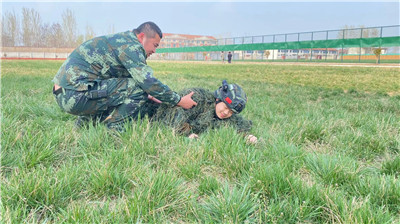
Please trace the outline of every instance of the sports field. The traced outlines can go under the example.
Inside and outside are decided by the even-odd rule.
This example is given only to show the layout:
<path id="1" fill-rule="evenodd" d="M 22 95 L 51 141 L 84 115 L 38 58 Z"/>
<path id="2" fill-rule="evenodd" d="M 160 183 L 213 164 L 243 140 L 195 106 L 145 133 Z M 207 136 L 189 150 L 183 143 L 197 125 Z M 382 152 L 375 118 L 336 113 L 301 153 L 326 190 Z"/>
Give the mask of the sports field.
<path id="1" fill-rule="evenodd" d="M 261 139 L 257 145 L 246 144 L 245 139 L 232 129 L 209 130 L 196 141 L 177 135 L 167 127 L 149 123 L 147 119 L 129 124 L 126 132 L 119 134 L 109 131 L 102 125 L 80 129 L 74 128 L 75 117 L 61 111 L 54 100 L 51 80 L 62 62 L 58 61 L 24 61 L 2 60 L 1 68 L 1 222 L 6 223 L 308 223 L 400 223 L 400 73 L 398 67 L 343 67 L 261 63 L 242 64 L 162 62 L 149 61 L 157 78 L 177 91 L 187 87 L 204 87 L 214 91 L 224 79 L 239 84 L 245 89 L 249 101 L 242 115 L 253 121 L 252 133 Z"/>

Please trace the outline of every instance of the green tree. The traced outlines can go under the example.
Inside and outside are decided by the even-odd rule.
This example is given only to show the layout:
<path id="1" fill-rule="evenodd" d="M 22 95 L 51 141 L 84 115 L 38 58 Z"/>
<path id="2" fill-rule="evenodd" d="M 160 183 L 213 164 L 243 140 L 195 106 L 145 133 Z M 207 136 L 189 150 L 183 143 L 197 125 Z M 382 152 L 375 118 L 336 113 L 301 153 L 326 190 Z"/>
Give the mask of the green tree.
<path id="1" fill-rule="evenodd" d="M 270 53 L 270 52 L 271 51 L 267 50 L 264 52 L 266 56 L 266 60 L 268 60 Z"/>
<path id="2" fill-rule="evenodd" d="M 377 48 L 373 50 L 374 55 L 375 53 L 376 59 L 376 63 L 378 64 L 379 63 L 379 59 L 382 52 L 382 49 L 381 48 Z"/>

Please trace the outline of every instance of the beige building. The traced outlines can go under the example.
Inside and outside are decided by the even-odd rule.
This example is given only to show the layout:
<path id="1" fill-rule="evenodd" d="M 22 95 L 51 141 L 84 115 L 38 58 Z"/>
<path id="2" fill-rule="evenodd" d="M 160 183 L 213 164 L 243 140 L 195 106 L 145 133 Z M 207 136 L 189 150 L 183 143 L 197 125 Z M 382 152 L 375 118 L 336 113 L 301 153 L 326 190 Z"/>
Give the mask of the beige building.
<path id="1" fill-rule="evenodd" d="M 216 45 L 217 41 L 215 37 L 209 36 L 196 35 L 178 34 L 164 33 L 160 43 L 160 48 L 171 48 L 182 47 L 201 46 L 205 46 Z"/>
<path id="2" fill-rule="evenodd" d="M 187 47 L 208 46 L 217 45 L 217 39 L 212 36 L 199 35 L 177 34 L 167 33 L 163 33 L 163 37 L 161 40 L 159 48 L 176 48 Z M 202 52 L 189 52 L 187 53 L 162 53 L 158 54 L 158 53 L 152 55 L 149 59 L 155 59 L 178 60 L 201 60 L 205 57 Z"/>

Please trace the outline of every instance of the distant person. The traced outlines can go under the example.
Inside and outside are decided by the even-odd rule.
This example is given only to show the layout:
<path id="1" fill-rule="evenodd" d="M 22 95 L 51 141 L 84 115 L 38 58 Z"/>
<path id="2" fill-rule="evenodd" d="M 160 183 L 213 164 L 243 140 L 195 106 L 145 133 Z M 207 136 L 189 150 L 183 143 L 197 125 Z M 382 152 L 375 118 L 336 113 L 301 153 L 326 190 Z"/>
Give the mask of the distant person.
<path id="1" fill-rule="evenodd" d="M 190 138 L 198 138 L 200 134 L 208 130 L 230 126 L 237 130 L 238 132 L 243 134 L 247 141 L 253 143 L 257 143 L 257 138 L 253 135 L 249 134 L 252 125 L 251 121 L 246 119 L 239 115 L 243 110 L 247 102 L 247 97 L 243 89 L 238 84 L 229 84 L 224 80 L 218 90 L 212 91 L 202 88 L 191 88 L 185 89 L 180 92 L 180 95 L 186 95 L 187 93 L 194 92 L 193 99 L 197 101 L 197 106 L 191 110 L 187 110 L 177 107 L 171 107 L 154 103 L 148 105 L 149 107 L 144 109 L 141 114 L 147 114 L 151 119 L 153 121 L 161 122 L 173 128 L 177 133 L 188 136 Z"/>
<path id="2" fill-rule="evenodd" d="M 153 76 L 153 69 L 147 65 L 146 60 L 153 53 L 159 45 L 162 35 L 160 28 L 154 22 L 145 22 L 134 30 L 98 37 L 85 42 L 72 52 L 60 68 L 53 80 L 54 84 L 53 93 L 59 106 L 66 112 L 78 116 L 76 125 L 80 126 L 89 121 L 99 121 L 105 123 L 108 128 L 120 130 L 126 121 L 137 117 L 141 107 L 150 102 L 155 97 L 170 107 L 177 105 L 185 109 L 189 109 L 195 106 L 196 102 L 191 99 L 193 92 L 182 97 Z"/>
<path id="3" fill-rule="evenodd" d="M 224 51 L 221 51 L 221 58 L 223 64 L 225 61 L 225 56 Z"/>
<path id="4" fill-rule="evenodd" d="M 231 52 L 228 52 L 228 57 L 227 55 L 228 59 L 228 63 L 231 63 L 232 57 L 233 56 Z"/>

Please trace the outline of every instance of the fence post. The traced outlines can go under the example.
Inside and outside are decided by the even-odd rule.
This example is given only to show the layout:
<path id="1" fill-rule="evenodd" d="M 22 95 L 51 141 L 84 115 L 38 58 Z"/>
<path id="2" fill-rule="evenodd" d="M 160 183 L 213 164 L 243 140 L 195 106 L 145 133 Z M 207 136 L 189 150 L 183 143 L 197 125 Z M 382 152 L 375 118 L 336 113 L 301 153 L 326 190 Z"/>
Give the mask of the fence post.
<path id="1" fill-rule="evenodd" d="M 300 49 L 298 47 L 296 57 L 296 61 L 298 62 L 299 57 L 299 53 Z M 299 39 L 300 33 L 298 33 L 298 44 L 300 42 Z"/>
<path id="2" fill-rule="evenodd" d="M 342 41 L 343 39 L 342 46 L 342 54 L 341 61 L 343 64 L 344 51 L 343 53 L 344 49 L 344 41 L 345 33 L 345 29 L 343 29 L 343 34 Z"/>
<path id="3" fill-rule="evenodd" d="M 326 47 L 325 61 L 327 61 L 328 52 L 328 48 Z M 328 30 L 326 33 L 326 42 L 328 39 Z"/>
<path id="4" fill-rule="evenodd" d="M 263 58 L 265 50 L 264 48 L 262 51 L 262 54 L 261 61 L 263 61 Z M 264 44 L 264 36 L 262 36 L 262 44 Z"/>
<path id="5" fill-rule="evenodd" d="M 360 46 L 359 50 L 360 48 L 359 55 L 359 64 L 361 60 L 361 52 L 362 48 L 361 47 L 362 43 L 363 29 L 362 27 L 361 29 L 360 40 L 360 44 L 359 42 Z"/>
<path id="6" fill-rule="evenodd" d="M 254 50 L 252 50 L 251 59 L 253 62 L 254 58 Z M 251 40 L 251 44 L 255 43 L 254 42 L 254 36 L 252 36 Z"/>
<path id="7" fill-rule="evenodd" d="M 311 46 L 310 51 L 311 51 L 310 54 L 310 61 L 312 61 L 312 59 L 313 53 L 312 55 L 313 51 L 313 49 Z M 313 31 L 311 34 L 311 43 L 313 43 Z"/>
<path id="8" fill-rule="evenodd" d="M 381 48 L 381 42 L 383 35 L 382 36 L 383 31 L 383 27 L 381 27 L 380 37 L 379 46 L 380 50 Z M 378 59 L 378 64 L 380 64 L 381 54 L 379 54 Z"/>
<path id="9" fill-rule="evenodd" d="M 273 43 L 275 43 L 275 35 L 273 35 Z M 272 58 L 274 62 L 274 54 L 275 50 L 273 50 L 273 58 Z"/>
<path id="10" fill-rule="evenodd" d="M 286 54 L 288 50 L 289 49 L 285 49 L 284 56 L 284 62 L 286 59 L 287 54 L 286 56 Z M 287 44 L 287 34 L 285 34 L 285 44 Z"/>

